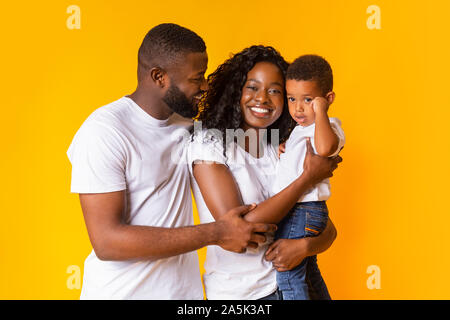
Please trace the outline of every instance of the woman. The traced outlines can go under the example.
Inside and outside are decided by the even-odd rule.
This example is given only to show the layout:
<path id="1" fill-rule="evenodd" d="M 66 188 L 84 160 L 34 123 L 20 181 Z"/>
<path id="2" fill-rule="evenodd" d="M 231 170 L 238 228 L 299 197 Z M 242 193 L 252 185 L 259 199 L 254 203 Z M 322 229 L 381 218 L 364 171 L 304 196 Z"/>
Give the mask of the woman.
<path id="1" fill-rule="evenodd" d="M 303 175 L 281 192 L 271 197 L 271 188 L 278 158 L 276 149 L 269 141 L 277 144 L 288 136 L 291 120 L 286 105 L 284 84 L 285 74 L 288 64 L 272 47 L 252 46 L 233 56 L 208 77 L 209 88 L 198 119 L 204 129 L 200 132 L 194 132 L 188 151 L 188 158 L 192 181 L 192 186 L 201 222 L 206 223 L 215 220 L 230 209 L 243 204 L 258 203 L 257 207 L 245 216 L 246 221 L 279 223 L 300 196 L 314 184 L 330 176 L 338 161 L 321 158 L 311 153 L 306 157 Z M 277 295 L 276 273 L 273 267 L 280 271 L 287 270 L 300 263 L 305 257 L 319 253 L 327 249 L 335 239 L 335 229 L 331 222 L 319 237 L 294 240 L 280 240 L 273 244 L 267 254 L 268 244 L 252 249 L 248 249 L 246 253 L 239 254 L 226 251 L 217 246 L 208 247 L 206 256 L 204 282 L 207 299 L 270 299 Z M 279 129 L 278 133 L 271 129 Z"/>

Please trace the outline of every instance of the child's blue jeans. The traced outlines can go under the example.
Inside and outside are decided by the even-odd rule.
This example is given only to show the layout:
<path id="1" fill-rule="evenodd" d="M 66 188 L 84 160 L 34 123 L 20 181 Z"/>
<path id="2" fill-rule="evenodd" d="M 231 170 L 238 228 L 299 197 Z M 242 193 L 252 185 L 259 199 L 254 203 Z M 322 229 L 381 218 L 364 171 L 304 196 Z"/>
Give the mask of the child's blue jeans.
<path id="1" fill-rule="evenodd" d="M 331 298 L 326 285 L 322 277 L 317 264 L 317 256 L 311 256 L 303 260 L 301 264 L 291 270 L 283 272 L 277 272 L 277 283 L 280 291 L 282 292 L 283 300 L 307 300 L 311 299 L 318 300 L 330 300 Z M 293 207 L 285 218 L 279 223 L 277 231 L 275 235 L 275 240 L 280 239 L 297 239 L 307 237 L 316 236 L 322 232 L 326 226 L 328 218 L 328 211 L 325 200 L 324 201 L 308 202 L 298 203 Z"/>

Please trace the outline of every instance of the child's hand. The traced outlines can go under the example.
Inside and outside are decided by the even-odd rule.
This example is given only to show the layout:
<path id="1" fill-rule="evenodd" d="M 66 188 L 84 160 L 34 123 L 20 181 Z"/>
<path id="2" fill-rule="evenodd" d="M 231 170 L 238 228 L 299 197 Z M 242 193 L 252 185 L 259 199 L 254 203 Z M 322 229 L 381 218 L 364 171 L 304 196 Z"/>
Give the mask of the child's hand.
<path id="1" fill-rule="evenodd" d="M 313 109 L 316 114 L 322 112 L 327 112 L 329 108 L 329 104 L 330 105 L 327 99 L 323 97 L 317 97 L 313 99 L 312 103 Z"/>

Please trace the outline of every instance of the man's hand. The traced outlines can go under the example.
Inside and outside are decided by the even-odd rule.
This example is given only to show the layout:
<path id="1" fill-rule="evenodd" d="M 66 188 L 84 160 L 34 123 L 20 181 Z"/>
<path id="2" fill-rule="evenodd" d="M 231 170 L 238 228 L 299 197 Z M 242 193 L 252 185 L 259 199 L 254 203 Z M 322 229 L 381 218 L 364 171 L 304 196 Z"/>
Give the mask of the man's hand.
<path id="1" fill-rule="evenodd" d="M 267 251 L 266 250 L 265 259 L 272 262 L 275 269 L 280 272 L 291 270 L 300 264 L 308 255 L 308 248 L 306 238 L 300 239 L 280 239 L 271 244 Z"/>
<path id="2" fill-rule="evenodd" d="M 253 248 L 257 248 L 259 243 L 263 243 L 266 241 L 266 237 L 259 233 L 274 232 L 277 228 L 275 224 L 255 223 L 248 222 L 243 219 L 244 215 L 256 207 L 254 203 L 253 205 L 240 206 L 229 211 L 222 216 L 216 222 L 217 226 L 218 238 L 217 244 L 224 249 L 230 251 L 240 253 L 244 253 L 247 247 Z"/>
<path id="3" fill-rule="evenodd" d="M 333 172 L 337 167 L 340 162 L 342 162 L 342 157 L 338 156 L 331 158 L 326 157 L 322 157 L 314 153 L 314 150 L 312 146 L 309 137 L 306 144 L 307 150 L 304 162 L 304 170 L 303 174 L 307 176 L 312 186 L 320 182 L 325 179 L 333 176 Z"/>

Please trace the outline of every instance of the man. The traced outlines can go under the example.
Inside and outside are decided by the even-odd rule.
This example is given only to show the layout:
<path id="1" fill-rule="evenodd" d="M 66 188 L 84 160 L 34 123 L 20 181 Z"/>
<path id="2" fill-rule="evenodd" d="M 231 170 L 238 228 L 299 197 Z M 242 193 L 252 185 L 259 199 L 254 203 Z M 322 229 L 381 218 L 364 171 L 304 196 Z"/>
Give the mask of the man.
<path id="1" fill-rule="evenodd" d="M 227 250 L 243 253 L 246 247 L 255 247 L 266 240 L 260 233 L 275 231 L 274 225 L 245 222 L 241 217 L 253 207 L 247 206 L 236 208 L 214 223 L 193 226 L 192 208 L 188 167 L 184 161 L 177 163 L 172 160 L 174 154 L 182 159 L 185 148 L 171 139 L 175 130 L 191 128 L 192 121 L 183 117 L 191 118 L 196 114 L 198 103 L 207 86 L 204 76 L 207 66 L 206 46 L 201 38 L 192 31 L 174 24 L 161 24 L 150 30 L 144 39 L 138 53 L 138 86 L 135 92 L 101 108 L 92 113 L 77 132 L 68 151 L 68 156 L 72 164 L 71 192 L 79 193 L 82 210 L 93 250 L 85 261 L 83 285 L 81 299 L 204 299 L 196 250 L 207 245 L 218 245 Z"/>

